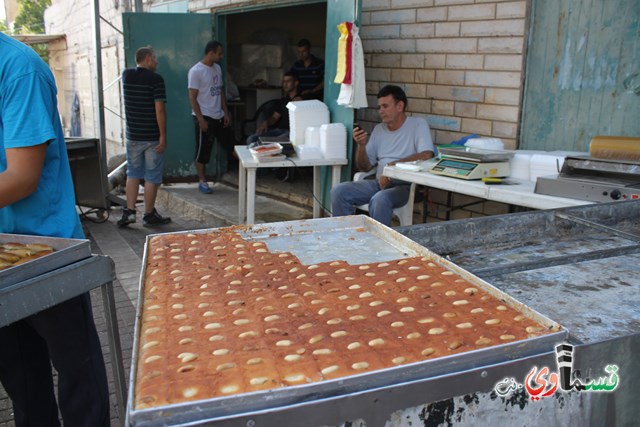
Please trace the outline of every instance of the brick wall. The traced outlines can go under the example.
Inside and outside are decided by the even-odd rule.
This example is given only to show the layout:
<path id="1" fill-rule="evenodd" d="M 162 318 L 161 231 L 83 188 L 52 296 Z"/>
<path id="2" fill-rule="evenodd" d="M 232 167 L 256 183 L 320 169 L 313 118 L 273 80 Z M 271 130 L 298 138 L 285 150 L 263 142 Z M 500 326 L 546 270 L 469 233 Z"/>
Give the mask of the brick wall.
<path id="1" fill-rule="evenodd" d="M 375 94 L 384 84 L 393 83 L 402 86 L 409 96 L 409 115 L 425 117 L 429 122 L 435 142 L 439 144 L 448 143 L 471 133 L 500 138 L 504 141 L 507 148 L 516 148 L 523 77 L 523 65 L 526 41 L 528 1 L 447 0 L 364 0 L 363 5 L 361 36 L 365 52 L 367 87 L 370 105 L 376 106 Z M 367 127 L 379 122 L 376 110 L 371 108 L 359 112 L 359 121 Z"/>

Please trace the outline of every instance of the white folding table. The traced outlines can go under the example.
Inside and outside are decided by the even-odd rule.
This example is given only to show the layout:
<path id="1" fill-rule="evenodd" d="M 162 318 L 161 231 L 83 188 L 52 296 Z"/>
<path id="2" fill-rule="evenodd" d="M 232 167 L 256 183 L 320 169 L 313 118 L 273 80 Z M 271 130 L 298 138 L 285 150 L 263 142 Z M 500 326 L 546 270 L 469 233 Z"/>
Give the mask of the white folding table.
<path id="1" fill-rule="evenodd" d="M 274 161 L 258 161 L 251 154 L 247 146 L 240 145 L 234 147 L 239 159 L 239 202 L 238 219 L 239 223 L 243 223 L 246 215 L 246 224 L 251 224 L 255 223 L 255 192 L 256 172 L 258 168 L 291 167 L 313 167 L 313 193 L 314 197 L 313 206 L 313 217 L 316 218 L 320 216 L 320 166 L 332 166 L 332 187 L 340 182 L 340 178 L 341 166 L 348 164 L 347 158 L 331 159 L 301 159 L 295 155 L 282 160 Z"/>
<path id="2" fill-rule="evenodd" d="M 488 185 L 478 180 L 466 180 L 439 175 L 431 173 L 426 170 L 420 171 L 412 171 L 387 165 L 384 169 L 384 176 L 418 184 L 428 187 L 466 195 L 492 201 L 536 209 L 550 209 L 591 204 L 593 202 L 534 193 L 535 183 L 530 181 L 513 178 L 508 179 L 519 183 L 515 185 Z"/>

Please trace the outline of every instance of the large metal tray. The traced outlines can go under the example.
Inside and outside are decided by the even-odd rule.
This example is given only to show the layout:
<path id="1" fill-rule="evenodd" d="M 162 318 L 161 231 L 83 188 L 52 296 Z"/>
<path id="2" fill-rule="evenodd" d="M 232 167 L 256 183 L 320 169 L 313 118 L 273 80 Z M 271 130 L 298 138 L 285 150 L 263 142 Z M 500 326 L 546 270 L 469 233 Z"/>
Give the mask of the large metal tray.
<path id="1" fill-rule="evenodd" d="M 201 421 L 219 420 L 250 411 L 259 411 L 282 406 L 314 401 L 337 396 L 345 396 L 362 391 L 470 369 L 552 351 L 555 345 L 567 338 L 567 331 L 562 326 L 524 305 L 505 293 L 391 229 L 365 216 L 345 217 L 285 222 L 233 228 L 246 239 L 264 241 L 271 251 L 290 251 L 305 264 L 334 260 L 345 260 L 351 264 L 359 264 L 418 256 L 424 256 L 450 270 L 527 316 L 546 326 L 552 331 L 547 335 L 453 355 L 351 376 L 309 384 L 197 401 L 139 410 L 134 409 L 134 396 L 143 290 L 148 243 L 153 236 L 148 236 L 141 274 L 129 388 L 127 415 L 127 425 L 138 426 L 196 424 Z M 183 232 L 188 233 L 208 233 L 213 230 L 209 229 Z"/>
<path id="2" fill-rule="evenodd" d="M 51 271 L 91 256 L 90 242 L 85 239 L 74 239 L 27 235 L 10 234 L 0 233 L 0 243 L 14 242 L 26 244 L 33 243 L 41 243 L 53 247 L 54 251 L 50 254 L 25 263 L 2 270 L 0 270 L 0 290 L 7 288 L 24 281 Z"/>

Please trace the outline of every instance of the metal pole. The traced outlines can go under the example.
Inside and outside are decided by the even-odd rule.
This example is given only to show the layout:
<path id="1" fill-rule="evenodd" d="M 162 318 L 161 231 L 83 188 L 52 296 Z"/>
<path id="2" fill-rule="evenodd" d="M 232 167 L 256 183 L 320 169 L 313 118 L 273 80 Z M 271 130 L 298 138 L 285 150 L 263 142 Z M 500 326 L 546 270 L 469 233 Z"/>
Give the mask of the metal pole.
<path id="1" fill-rule="evenodd" d="M 106 185 L 106 172 L 107 168 L 106 155 L 106 142 L 105 125 L 104 108 L 103 85 L 101 47 L 100 17 L 99 4 L 99 0 L 93 0 L 92 16 L 93 20 L 93 28 L 95 48 L 95 62 L 96 84 L 95 90 L 97 99 L 96 100 L 95 110 L 97 127 L 97 134 L 99 141 L 98 145 L 100 168 L 100 183 L 103 195 L 107 196 Z"/>

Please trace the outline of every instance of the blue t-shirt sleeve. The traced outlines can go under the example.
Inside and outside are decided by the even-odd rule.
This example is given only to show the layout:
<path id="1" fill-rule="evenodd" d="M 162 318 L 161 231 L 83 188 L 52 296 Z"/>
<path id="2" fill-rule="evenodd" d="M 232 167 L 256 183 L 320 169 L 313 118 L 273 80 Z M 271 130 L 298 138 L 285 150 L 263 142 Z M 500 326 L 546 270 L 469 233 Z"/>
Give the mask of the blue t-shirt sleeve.
<path id="1" fill-rule="evenodd" d="M 50 88 L 47 82 L 38 72 L 31 72 L 20 76 L 7 84 L 3 98 L 3 107 L 1 113 L 4 129 L 4 143 L 6 149 L 39 145 L 56 138 L 56 134 L 53 128 L 51 114 L 56 111 L 55 91 Z"/>

